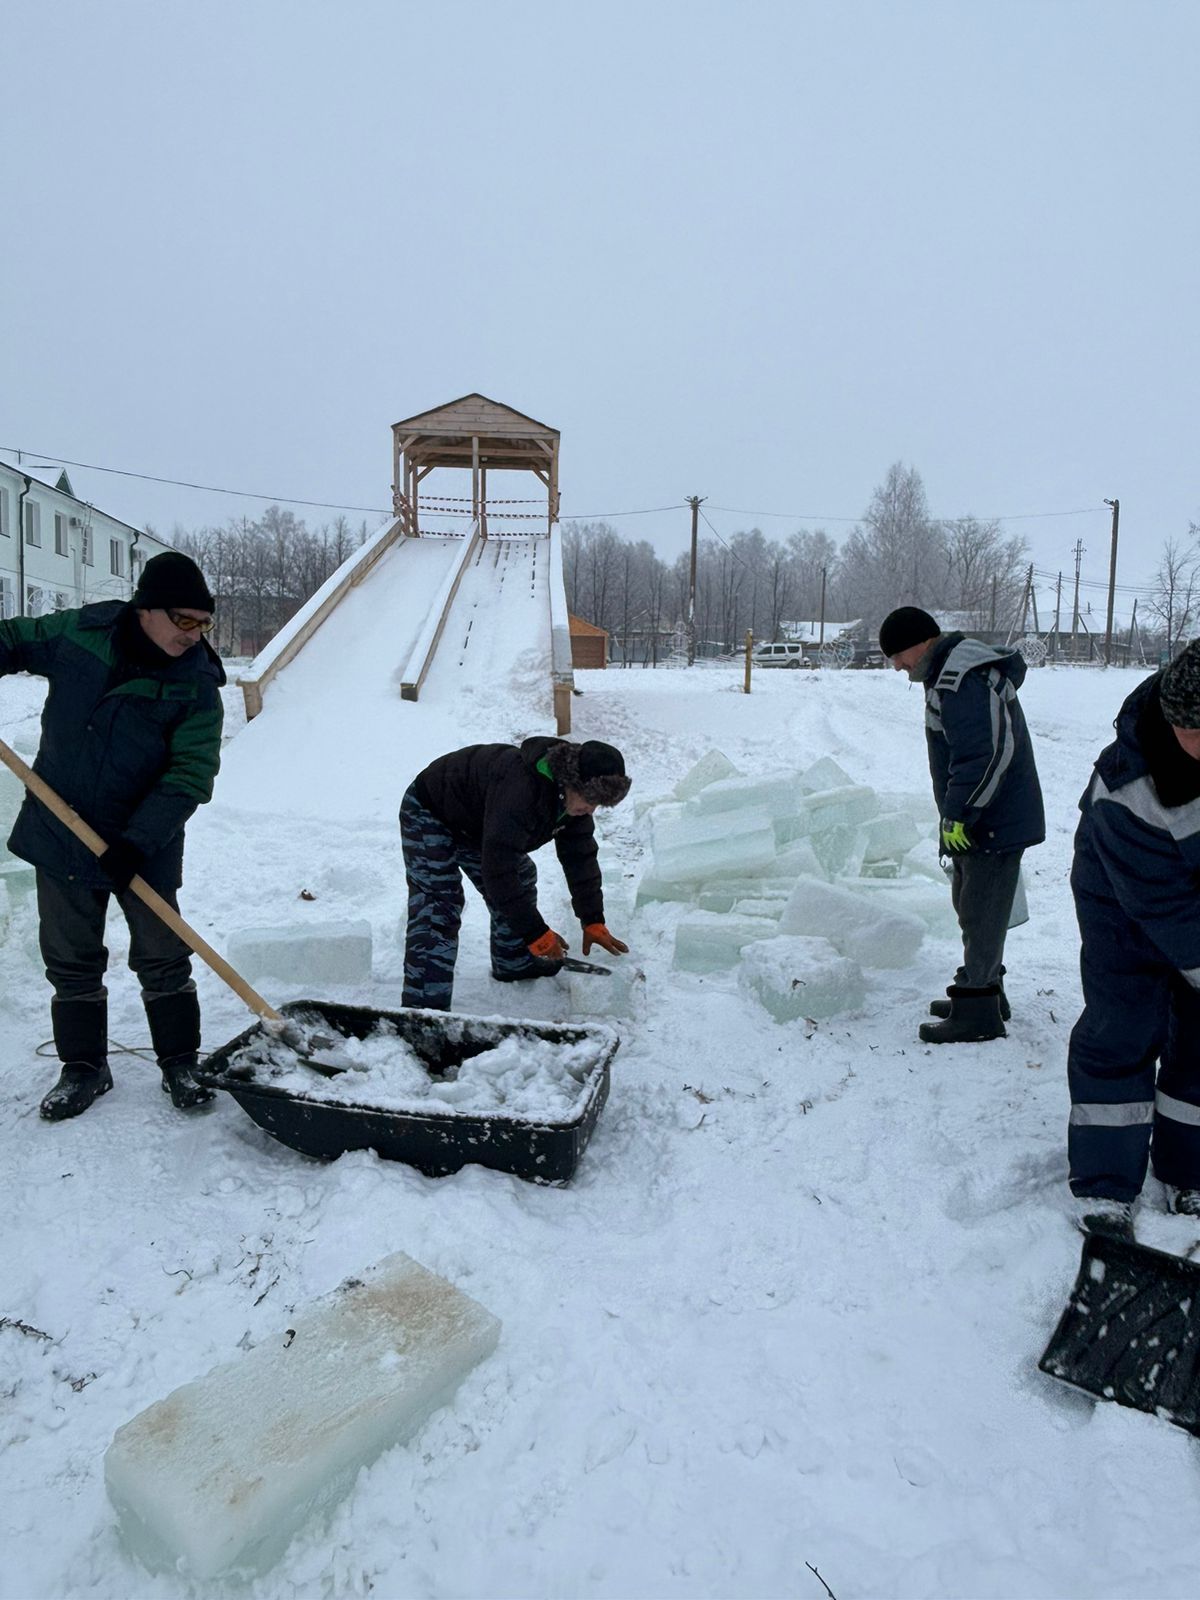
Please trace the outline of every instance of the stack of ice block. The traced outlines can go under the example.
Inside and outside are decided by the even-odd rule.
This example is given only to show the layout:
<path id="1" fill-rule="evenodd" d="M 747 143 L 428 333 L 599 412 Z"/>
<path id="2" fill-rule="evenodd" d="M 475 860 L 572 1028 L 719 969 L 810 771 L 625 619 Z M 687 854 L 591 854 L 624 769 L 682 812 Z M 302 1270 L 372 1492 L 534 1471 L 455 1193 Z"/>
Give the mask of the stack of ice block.
<path id="1" fill-rule="evenodd" d="M 862 968 L 896 968 L 912 963 L 925 934 L 950 938 L 957 929 L 946 879 L 938 863 L 933 802 L 923 796 L 877 792 L 854 779 L 828 755 L 804 769 L 743 773 L 718 750 L 711 750 L 682 778 L 671 795 L 650 805 L 651 857 L 638 888 L 637 906 L 663 900 L 688 907 L 676 924 L 674 961 L 680 970 L 702 974 L 739 969 L 743 982 L 777 1018 L 824 1015 L 862 1003 Z"/>

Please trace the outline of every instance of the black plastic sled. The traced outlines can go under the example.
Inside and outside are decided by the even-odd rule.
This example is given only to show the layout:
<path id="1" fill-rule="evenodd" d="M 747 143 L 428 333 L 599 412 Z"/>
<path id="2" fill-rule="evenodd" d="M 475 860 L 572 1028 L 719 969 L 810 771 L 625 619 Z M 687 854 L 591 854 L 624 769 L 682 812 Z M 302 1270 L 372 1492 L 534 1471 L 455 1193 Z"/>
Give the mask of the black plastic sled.
<path id="1" fill-rule="evenodd" d="M 1040 1370 L 1103 1399 L 1155 1414 L 1200 1436 L 1200 1263 L 1110 1236 L 1091 1234 L 1085 1238 L 1078 1276 L 1066 1308 L 1039 1364 Z"/>
<path id="2" fill-rule="evenodd" d="M 463 1014 L 416 1009 L 393 1012 L 302 999 L 279 1008 L 284 1016 L 301 1016 L 306 1024 L 321 1019 L 344 1037 L 366 1038 L 380 1021 L 389 1021 L 435 1077 L 514 1035 L 559 1044 L 594 1043 L 597 1057 L 581 1087 L 578 1108 L 568 1121 L 540 1122 L 518 1116 L 412 1112 L 324 1098 L 328 1070 L 315 1061 L 311 1089 L 294 1090 L 254 1078 L 254 1070 L 230 1062 L 264 1027 L 258 1022 L 202 1062 L 194 1075 L 208 1086 L 226 1091 L 257 1124 L 286 1146 L 313 1157 L 332 1159 L 351 1151 L 371 1149 L 382 1158 L 407 1163 L 432 1176 L 445 1176 L 472 1162 L 542 1184 L 563 1184 L 571 1178 L 609 1094 L 610 1064 L 620 1042 L 610 1027 L 472 1018 Z"/>

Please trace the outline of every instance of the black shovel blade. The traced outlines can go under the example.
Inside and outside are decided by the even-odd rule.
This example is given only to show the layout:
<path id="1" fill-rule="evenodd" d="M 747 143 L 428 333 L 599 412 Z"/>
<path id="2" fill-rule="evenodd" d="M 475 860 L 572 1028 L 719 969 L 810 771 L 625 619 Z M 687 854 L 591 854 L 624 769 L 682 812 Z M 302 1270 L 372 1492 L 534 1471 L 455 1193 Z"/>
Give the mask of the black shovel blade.
<path id="1" fill-rule="evenodd" d="M 1066 1308 L 1039 1364 L 1041 1370 L 1096 1396 L 1163 1417 L 1195 1433 L 1200 1433 L 1200 1264 L 1138 1244 L 1096 1233 L 1085 1238 L 1078 1276 Z"/>

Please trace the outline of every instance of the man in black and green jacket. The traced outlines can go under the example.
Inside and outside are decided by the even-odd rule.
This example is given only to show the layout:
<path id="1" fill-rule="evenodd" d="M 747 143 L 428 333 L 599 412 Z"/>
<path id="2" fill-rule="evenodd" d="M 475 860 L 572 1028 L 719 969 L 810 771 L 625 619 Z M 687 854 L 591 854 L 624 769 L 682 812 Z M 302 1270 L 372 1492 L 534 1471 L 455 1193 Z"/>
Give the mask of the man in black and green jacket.
<path id="1" fill-rule="evenodd" d="M 147 562 L 131 603 L 106 601 L 38 618 L 19 618 L 0 623 L 0 675 L 24 671 L 49 680 L 35 770 L 110 846 L 97 858 L 34 796 L 27 795 L 8 842 L 11 851 L 36 867 L 40 946 L 52 990 L 52 1024 L 62 1075 L 41 1103 L 41 1116 L 54 1121 L 80 1114 L 113 1085 L 108 1063 L 105 925 L 109 897 L 115 894 L 130 929 L 130 966 L 138 977 L 164 1086 L 176 1107 L 188 1110 L 213 1098 L 193 1077 L 200 1045 L 200 1015 L 187 946 L 128 887 L 137 874 L 174 906 L 181 881 L 185 824 L 197 806 L 209 800 L 219 763 L 224 669 L 204 637 L 211 628 L 214 600 L 198 567 L 182 553 L 165 552 Z"/>

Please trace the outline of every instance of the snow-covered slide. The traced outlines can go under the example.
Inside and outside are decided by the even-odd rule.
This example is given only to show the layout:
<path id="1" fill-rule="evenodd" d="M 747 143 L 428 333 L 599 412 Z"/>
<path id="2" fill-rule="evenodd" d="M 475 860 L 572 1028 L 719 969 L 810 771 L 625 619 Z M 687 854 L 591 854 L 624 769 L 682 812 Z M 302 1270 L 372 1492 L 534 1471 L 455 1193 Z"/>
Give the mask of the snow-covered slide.
<path id="1" fill-rule="evenodd" d="M 548 574 L 550 542 L 544 537 L 506 537 L 481 540 L 467 566 L 447 617 L 438 651 L 427 680 L 428 698 L 443 703 L 462 694 L 465 688 L 485 691 L 503 684 L 522 660 L 546 683 L 548 711 L 551 664 L 551 624 Z"/>
<path id="2" fill-rule="evenodd" d="M 360 582 L 348 584 L 290 660 L 272 671 L 260 711 L 224 750 L 218 793 L 220 805 L 266 812 L 300 800 L 300 810 L 342 817 L 379 813 L 399 802 L 398 773 L 416 772 L 442 741 L 401 697 L 401 684 L 415 646 L 465 548 L 461 536 L 395 539 L 375 560 Z"/>

